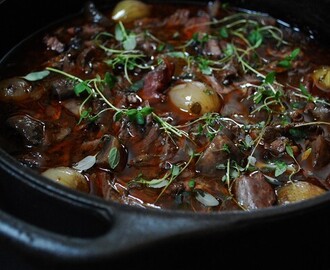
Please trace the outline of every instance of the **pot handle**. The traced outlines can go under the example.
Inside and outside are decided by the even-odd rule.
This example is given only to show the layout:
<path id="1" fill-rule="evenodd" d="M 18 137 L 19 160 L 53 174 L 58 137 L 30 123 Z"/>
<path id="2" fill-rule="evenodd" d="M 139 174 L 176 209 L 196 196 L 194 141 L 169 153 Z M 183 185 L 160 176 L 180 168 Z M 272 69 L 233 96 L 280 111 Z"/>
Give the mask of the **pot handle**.
<path id="1" fill-rule="evenodd" d="M 139 250 L 156 242 L 162 243 L 163 240 L 176 239 L 176 237 L 190 236 L 195 232 L 211 233 L 225 229 L 237 227 L 241 218 L 235 215 L 211 216 L 204 218 L 195 213 L 176 213 L 169 211 L 150 210 L 105 201 L 100 198 L 95 198 L 70 190 L 55 183 L 45 182 L 37 174 L 31 173 L 30 169 L 24 168 L 8 163 L 2 159 L 0 163 L 0 241 L 4 239 L 23 252 L 40 260 L 59 262 L 78 262 L 109 259 Z"/>
<path id="2" fill-rule="evenodd" d="M 101 208 L 94 205 L 79 205 L 75 199 L 75 212 L 69 200 L 66 206 L 63 204 L 63 211 L 70 209 L 72 216 L 68 218 L 76 224 L 78 218 L 85 217 L 80 213 L 87 211 L 86 217 L 93 217 L 93 221 L 97 223 L 103 223 L 99 231 L 92 229 L 92 234 L 86 234 L 74 235 L 56 231 L 29 222 L 15 216 L 5 211 L 0 211 L 0 242 L 10 243 L 14 249 L 22 252 L 29 257 L 48 263 L 52 261 L 55 263 L 63 263 L 88 262 L 110 260 L 147 247 L 156 242 L 172 239 L 179 234 L 181 238 L 197 231 L 200 233 L 207 228 L 212 232 L 211 221 L 206 222 L 196 218 L 170 214 L 166 213 L 160 214 L 152 211 L 134 208 L 130 209 L 124 206 Z M 228 221 L 224 222 L 217 220 L 212 225 L 213 228 L 216 223 L 218 231 L 225 224 L 230 225 Z M 81 230 L 82 229 L 69 222 L 64 226 L 64 230 L 70 231 L 69 227 L 74 227 Z M 81 218 L 79 221 L 83 227 L 85 222 L 91 225 L 91 222 Z M 58 216 L 59 219 L 66 220 L 66 216 Z M 53 205 L 48 205 L 51 213 Z"/>
<path id="3" fill-rule="evenodd" d="M 63 211 L 69 209 L 72 215 L 69 220 L 61 232 L 40 226 L 17 217 L 5 211 L 0 211 L 0 240 L 10 244 L 14 249 L 35 260 L 46 263 L 77 263 L 110 260 L 147 247 L 156 242 L 163 240 L 168 240 L 179 235 L 187 235 L 193 231 L 204 228 L 206 224 L 200 220 L 187 218 L 180 215 L 176 217 L 170 214 L 159 214 L 134 208 L 130 209 L 122 206 L 102 208 L 92 205 L 83 204 L 81 205 L 75 200 L 74 212 L 70 201 L 66 201 L 67 205 L 63 205 Z M 71 233 L 67 234 L 64 230 L 70 231 L 69 227 L 74 227 L 76 224 L 70 224 L 70 220 L 76 223 L 78 218 L 85 218 L 81 213 L 86 211 L 89 213 L 85 217 L 92 217 L 94 222 L 98 223 L 99 231 L 92 229 L 92 234 L 85 234 L 75 235 Z M 86 219 L 80 219 L 81 227 L 85 227 Z M 64 220 L 66 216 L 58 216 L 58 218 Z M 53 205 L 48 205 L 51 213 Z M 89 225 L 93 222 L 87 221 Z M 99 223 L 103 223 L 101 227 Z"/>

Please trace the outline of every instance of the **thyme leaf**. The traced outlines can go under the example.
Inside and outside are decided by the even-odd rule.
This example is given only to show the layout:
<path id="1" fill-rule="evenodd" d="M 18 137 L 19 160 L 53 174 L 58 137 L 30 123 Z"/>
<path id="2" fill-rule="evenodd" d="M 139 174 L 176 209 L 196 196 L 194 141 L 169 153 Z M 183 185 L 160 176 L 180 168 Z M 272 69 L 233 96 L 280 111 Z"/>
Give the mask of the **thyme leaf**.
<path id="1" fill-rule="evenodd" d="M 30 81 L 36 81 L 41 80 L 48 76 L 51 73 L 47 70 L 41 70 L 43 71 L 32 72 L 22 77 L 24 79 Z"/>
<path id="2" fill-rule="evenodd" d="M 108 162 L 111 169 L 115 169 L 118 165 L 120 160 L 120 154 L 119 150 L 115 147 L 112 147 L 109 152 L 108 158 Z"/>
<path id="3" fill-rule="evenodd" d="M 278 66 L 281 67 L 286 68 L 288 69 L 292 67 L 292 61 L 298 56 L 300 52 L 300 48 L 297 48 L 295 49 L 291 52 L 289 56 L 285 57 L 283 60 L 279 61 Z"/>

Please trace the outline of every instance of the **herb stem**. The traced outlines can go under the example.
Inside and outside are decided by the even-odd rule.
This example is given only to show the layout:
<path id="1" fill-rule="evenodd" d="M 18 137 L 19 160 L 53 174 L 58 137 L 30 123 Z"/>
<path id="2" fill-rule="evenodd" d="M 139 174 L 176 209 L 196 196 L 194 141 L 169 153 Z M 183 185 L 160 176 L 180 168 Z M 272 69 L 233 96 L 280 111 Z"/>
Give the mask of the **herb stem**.
<path id="1" fill-rule="evenodd" d="M 154 204 L 157 203 L 157 202 L 159 199 L 163 194 L 168 187 L 189 165 L 194 157 L 194 154 L 191 154 L 189 159 L 182 168 L 180 168 L 179 172 L 173 175 L 173 173 L 171 173 L 171 177 L 168 182 L 168 183 L 162 190 L 154 202 Z"/>
<path id="2" fill-rule="evenodd" d="M 75 81 L 82 82 L 84 81 L 78 77 L 75 76 L 71 74 L 65 72 L 61 70 L 50 67 L 46 67 L 46 69 L 53 72 L 58 73 L 67 77 Z"/>
<path id="3" fill-rule="evenodd" d="M 190 138 L 188 133 L 182 130 L 181 130 L 174 126 L 170 124 L 164 120 L 156 114 L 153 112 L 152 111 L 152 115 L 155 120 L 161 125 L 161 129 L 162 129 L 168 134 L 172 133 L 179 137 L 181 137 L 183 136 L 187 138 Z"/>
<path id="4" fill-rule="evenodd" d="M 316 121 L 318 122 L 312 122 L 297 124 L 294 125 L 294 127 L 301 127 L 305 126 L 320 125 L 329 125 L 330 127 L 330 123 L 328 122 L 320 121 Z"/>

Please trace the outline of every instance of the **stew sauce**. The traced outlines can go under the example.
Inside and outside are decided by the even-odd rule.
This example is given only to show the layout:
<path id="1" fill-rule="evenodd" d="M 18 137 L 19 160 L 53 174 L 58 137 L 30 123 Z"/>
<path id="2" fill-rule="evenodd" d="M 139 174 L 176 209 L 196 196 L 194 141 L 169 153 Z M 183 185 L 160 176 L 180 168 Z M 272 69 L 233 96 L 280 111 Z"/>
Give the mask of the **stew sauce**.
<path id="1" fill-rule="evenodd" d="M 124 0 L 111 9 L 99 10 L 92 2 L 86 3 L 83 15 L 51 28 L 32 38 L 11 57 L 12 62 L 0 76 L 1 131 L 9 142 L 2 146 L 23 165 L 38 171 L 41 175 L 77 190 L 115 202 L 145 207 L 203 212 L 241 210 L 246 211 L 297 202 L 324 194 L 330 187 L 330 99 L 330 51 L 311 37 L 288 27 L 266 14 L 241 10 L 217 1 L 206 5 L 187 6 L 167 3 L 157 4 Z"/>

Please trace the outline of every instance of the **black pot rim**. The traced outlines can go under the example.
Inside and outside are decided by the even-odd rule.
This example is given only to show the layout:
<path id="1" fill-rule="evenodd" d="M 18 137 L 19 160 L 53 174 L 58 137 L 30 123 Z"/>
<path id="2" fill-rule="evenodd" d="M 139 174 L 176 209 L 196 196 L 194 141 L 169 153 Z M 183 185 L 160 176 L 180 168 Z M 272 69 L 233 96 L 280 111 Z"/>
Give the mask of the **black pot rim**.
<path id="1" fill-rule="evenodd" d="M 7 182 L 13 181 L 22 185 L 23 190 L 26 186 L 29 190 L 34 190 L 37 195 L 41 194 L 50 198 L 57 204 L 70 209 L 72 203 L 73 211 L 87 211 L 94 212 L 104 221 L 105 226 L 100 233 L 91 236 L 79 235 L 67 235 L 41 227 L 20 216 L 15 216 L 16 211 L 6 210 L 1 211 L 1 199 L 0 203 L 0 220 L 5 221 L 0 226 L 0 236 L 22 249 L 27 248 L 38 257 L 41 253 L 46 257 L 51 254 L 55 259 L 66 260 L 81 260 L 84 254 L 84 261 L 108 257 L 115 257 L 137 249 L 145 245 L 150 245 L 157 242 L 174 238 L 178 236 L 186 236 L 192 233 L 211 235 L 215 233 L 220 234 L 251 227 L 257 224 L 261 224 L 267 221 L 286 219 L 308 214 L 316 210 L 330 206 L 330 192 L 314 198 L 290 204 L 248 211 L 227 211 L 215 213 L 195 213 L 176 210 L 158 209 L 144 209 L 140 207 L 121 204 L 78 192 L 52 182 L 39 175 L 30 169 L 21 165 L 5 151 L 0 148 L 0 169 Z M 26 228 L 35 242 L 21 234 L 22 227 Z M 144 232 L 141 228 L 147 228 L 152 234 Z M 116 247 L 109 245 L 115 241 L 119 243 Z M 12 0 L 3 0 L 1 5 Z M 91 251 L 91 245 L 98 247 Z M 329 5 L 330 1 L 326 0 L 323 2 Z M 3 59 L 10 55 L 10 50 Z M 131 231 L 127 236 L 128 226 Z M 327 36 L 330 37 L 330 32 L 326 32 Z M 129 227 L 132 223 L 136 226 Z M 126 242 L 121 239 L 123 236 Z M 242 0 L 238 2 L 246 3 Z M 108 245 L 105 249 L 104 245 Z"/>

